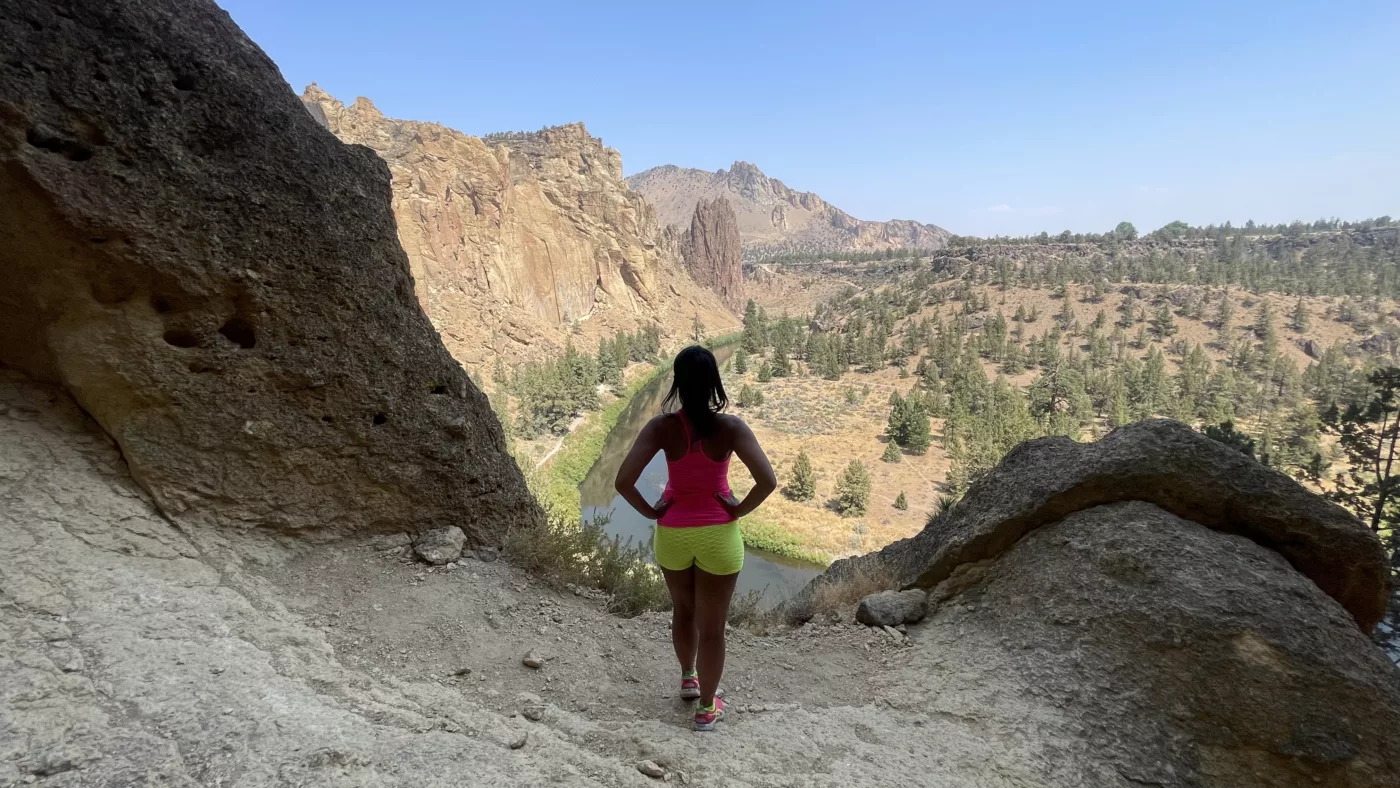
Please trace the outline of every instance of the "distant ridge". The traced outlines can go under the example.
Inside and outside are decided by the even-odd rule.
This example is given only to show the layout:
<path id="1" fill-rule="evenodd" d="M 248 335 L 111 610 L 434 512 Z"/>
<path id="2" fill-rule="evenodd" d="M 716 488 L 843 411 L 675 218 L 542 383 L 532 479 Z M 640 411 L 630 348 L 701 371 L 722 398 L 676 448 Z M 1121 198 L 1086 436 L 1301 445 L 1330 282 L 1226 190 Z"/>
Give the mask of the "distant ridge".
<path id="1" fill-rule="evenodd" d="M 631 189 L 641 194 L 655 209 L 662 224 L 680 227 L 688 226 L 698 201 L 725 197 L 732 203 L 738 220 L 745 261 L 755 261 L 784 254 L 899 248 L 939 249 L 946 246 L 951 233 L 941 227 L 909 220 L 865 221 L 853 217 L 813 193 L 793 190 L 781 181 L 767 176 L 752 163 L 737 161 L 727 170 L 709 171 L 665 165 L 643 171 L 624 179 Z"/>

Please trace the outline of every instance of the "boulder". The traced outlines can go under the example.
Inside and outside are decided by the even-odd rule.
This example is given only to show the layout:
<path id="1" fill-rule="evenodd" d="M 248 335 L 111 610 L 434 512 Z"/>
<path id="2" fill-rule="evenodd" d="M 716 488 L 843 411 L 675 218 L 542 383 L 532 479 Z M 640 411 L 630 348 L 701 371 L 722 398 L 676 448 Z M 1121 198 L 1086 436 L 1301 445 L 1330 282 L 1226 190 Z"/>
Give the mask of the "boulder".
<path id="1" fill-rule="evenodd" d="M 1119 501 L 1148 501 L 1185 519 L 1222 532 L 1241 535 L 1275 551 L 1346 609 L 1363 631 L 1369 632 L 1384 614 L 1389 600 L 1389 572 L 1379 540 L 1366 526 L 1342 508 L 1310 492 L 1291 479 L 1174 421 L 1158 419 L 1121 427 L 1096 443 L 1078 443 L 1064 436 L 1031 440 L 1010 451 L 998 466 L 972 485 L 961 501 L 913 537 L 893 543 L 878 552 L 839 561 L 810 584 L 787 608 L 789 619 L 806 620 L 812 613 L 811 601 L 823 586 L 860 573 L 894 576 L 896 588 L 933 588 L 960 566 L 996 557 L 1035 529 L 1081 510 Z"/>
<path id="2" fill-rule="evenodd" d="M 1324 351 L 1324 349 L 1318 341 L 1311 339 L 1298 338 L 1296 342 L 1299 348 L 1309 357 L 1316 360 L 1321 358 Z"/>
<path id="3" fill-rule="evenodd" d="M 0 210 L 0 364 L 64 387 L 118 444 L 135 478 L 174 521 L 324 538 L 359 531 L 412 531 L 462 522 L 474 542 L 495 542 L 507 528 L 541 521 L 486 400 L 445 348 L 417 302 L 407 259 L 396 238 L 388 169 L 369 149 L 342 144 L 307 112 L 271 61 L 212 1 L 19 0 L 0 12 Z"/>
<path id="4" fill-rule="evenodd" d="M 1072 752 L 1046 753 L 1050 761 L 1071 760 L 1103 777 L 1074 784 L 1192 786 L 1400 785 L 1400 676 L 1341 606 L 1275 552 L 1244 536 L 1221 533 L 1141 501 L 1093 506 L 1030 532 L 987 566 L 982 578 L 933 610 L 920 629 L 920 648 L 968 671 L 978 671 L 968 690 L 993 676 L 1015 676 L 1022 689 L 1005 690 L 1021 699 L 1004 706 L 989 696 L 988 723 L 1007 713 L 1038 720 L 1038 734 L 1051 741 L 1061 729 L 1080 745 Z"/>
<path id="5" fill-rule="evenodd" d="M 463 531 L 457 525 L 442 528 L 430 529 L 419 534 L 413 541 L 414 552 L 419 558 L 431 565 L 443 565 L 457 560 L 462 554 L 465 538 Z"/>
<path id="6" fill-rule="evenodd" d="M 885 591 L 870 595 L 860 601 L 856 614 L 857 621 L 868 626 L 882 627 L 916 623 L 925 617 L 927 605 L 927 593 L 921 589 L 911 589 L 906 591 Z"/>

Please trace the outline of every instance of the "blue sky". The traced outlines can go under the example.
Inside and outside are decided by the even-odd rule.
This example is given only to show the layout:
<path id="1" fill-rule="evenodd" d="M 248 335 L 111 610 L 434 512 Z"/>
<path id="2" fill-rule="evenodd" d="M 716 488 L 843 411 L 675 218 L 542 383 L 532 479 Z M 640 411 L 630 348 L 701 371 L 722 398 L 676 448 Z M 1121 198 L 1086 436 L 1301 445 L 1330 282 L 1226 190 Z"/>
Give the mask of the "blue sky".
<path id="1" fill-rule="evenodd" d="M 627 174 L 666 163 L 714 170 L 743 158 L 793 187 L 816 192 L 861 219 L 912 218 L 975 235 L 1107 230 L 1125 218 L 1145 231 L 1179 218 L 1195 224 L 1400 214 L 1400 2 L 965 2 L 961 3 L 707 2 L 372 2 L 364 0 L 219 0 L 239 24 L 275 60 L 297 91 L 313 80 L 347 103 L 364 94 L 390 117 L 437 121 L 474 135 L 580 121 L 622 154 Z"/>

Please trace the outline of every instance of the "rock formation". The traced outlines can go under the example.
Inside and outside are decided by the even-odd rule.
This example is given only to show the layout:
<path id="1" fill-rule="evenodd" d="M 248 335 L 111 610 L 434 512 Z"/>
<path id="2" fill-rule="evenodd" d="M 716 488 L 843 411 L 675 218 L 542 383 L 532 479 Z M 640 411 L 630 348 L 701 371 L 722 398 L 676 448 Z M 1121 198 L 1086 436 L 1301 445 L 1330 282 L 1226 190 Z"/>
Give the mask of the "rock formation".
<path id="1" fill-rule="evenodd" d="M 736 312 L 744 310 L 744 300 L 740 235 L 736 219 L 730 202 L 722 196 L 712 200 L 701 199 L 696 205 L 689 229 L 682 242 L 683 257 L 688 271 L 697 283 L 716 292 L 724 304 Z"/>
<path id="2" fill-rule="evenodd" d="M 938 249 L 946 246 L 950 233 L 939 227 L 901 219 L 883 222 L 857 220 L 811 192 L 797 192 L 776 179 L 768 177 L 755 166 L 740 160 L 727 169 L 710 172 L 667 165 L 646 170 L 626 178 L 627 185 L 647 199 L 663 224 L 685 228 L 700 201 L 723 197 L 733 203 L 742 240 L 744 260 L 750 262 L 785 253 L 816 253 L 843 250 Z"/>
<path id="3" fill-rule="evenodd" d="M 687 334 L 697 313 L 708 328 L 722 332 L 738 321 L 714 294 L 695 284 L 684 270 L 674 239 L 664 234 L 650 207 L 623 184 L 621 156 L 575 123 L 531 133 L 506 133 L 477 139 L 438 124 L 387 119 L 366 97 L 347 107 L 313 84 L 301 96 L 308 110 L 344 142 L 369 146 L 390 166 L 398 234 L 409 259 L 420 302 L 453 353 L 461 362 L 478 369 L 498 353 L 511 361 L 541 350 L 559 350 L 571 335 L 584 343 L 658 322 L 668 334 Z"/>
<path id="4" fill-rule="evenodd" d="M 0 253 L 6 284 L 0 291 L 0 364 L 63 387 L 115 439 L 136 478 L 175 521 L 322 534 L 463 525 L 477 542 L 495 542 L 504 528 L 538 518 L 485 399 L 442 345 L 416 300 L 408 262 L 395 237 L 388 170 L 369 150 L 344 145 L 315 123 L 282 80 L 276 67 L 213 3 L 135 2 L 112 4 L 70 1 L 7 3 L 0 16 Z"/>
<path id="5" fill-rule="evenodd" d="M 1133 784 L 1383 785 L 1400 775 L 1400 675 L 1366 636 L 1385 612 L 1390 590 L 1382 547 L 1368 528 L 1342 509 L 1308 492 L 1296 482 L 1173 421 L 1155 420 L 1120 428 L 1093 445 L 1052 437 L 1022 444 L 921 533 L 868 555 L 841 561 L 812 583 L 788 612 L 800 620 L 810 616 L 813 602 L 854 577 L 893 577 L 896 588 L 929 588 L 927 628 L 938 642 L 957 637 L 962 647 L 987 652 L 1028 681 L 1038 703 L 1048 703 L 1079 721 L 1090 757 Z"/>

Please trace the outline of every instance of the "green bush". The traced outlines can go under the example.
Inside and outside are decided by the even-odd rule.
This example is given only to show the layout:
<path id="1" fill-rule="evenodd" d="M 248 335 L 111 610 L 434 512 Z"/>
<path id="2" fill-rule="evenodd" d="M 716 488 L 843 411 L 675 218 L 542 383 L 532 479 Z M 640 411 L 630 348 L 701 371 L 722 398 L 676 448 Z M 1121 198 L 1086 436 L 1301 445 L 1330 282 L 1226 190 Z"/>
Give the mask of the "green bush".
<path id="1" fill-rule="evenodd" d="M 741 389 L 737 401 L 738 407 L 749 408 L 763 405 L 764 399 L 762 391 L 757 387 L 745 384 Z"/>
<path id="2" fill-rule="evenodd" d="M 902 459 L 902 453 L 899 448 L 898 444 L 892 440 L 887 443 L 884 451 L 881 457 L 882 460 L 888 463 L 899 463 Z"/>
<path id="3" fill-rule="evenodd" d="M 843 516 L 859 516 L 865 514 L 868 506 L 871 484 L 869 475 L 864 465 L 858 460 L 852 460 L 836 484 L 836 507 Z"/>
<path id="4" fill-rule="evenodd" d="M 893 505 L 895 509 L 902 511 L 908 510 L 908 503 L 904 491 L 901 491 L 898 495 Z"/>
<path id="5" fill-rule="evenodd" d="M 786 493 L 791 500 L 802 501 L 811 500 L 815 495 L 816 477 L 809 458 L 805 449 L 801 449 L 794 463 L 792 473 L 792 479 L 786 489 Z"/>

